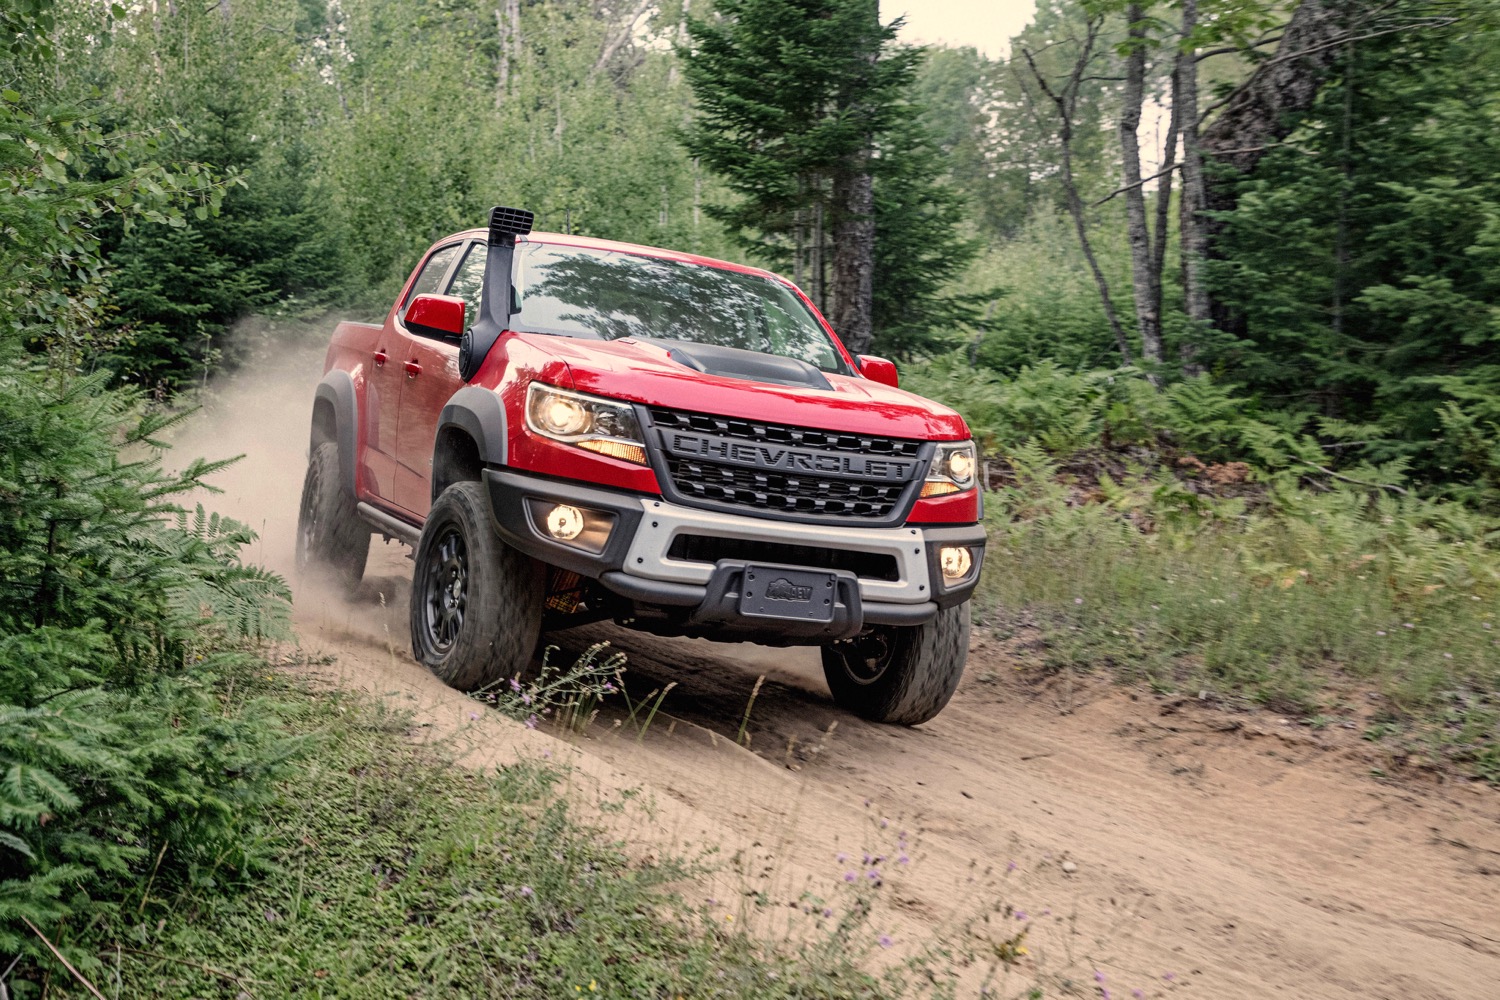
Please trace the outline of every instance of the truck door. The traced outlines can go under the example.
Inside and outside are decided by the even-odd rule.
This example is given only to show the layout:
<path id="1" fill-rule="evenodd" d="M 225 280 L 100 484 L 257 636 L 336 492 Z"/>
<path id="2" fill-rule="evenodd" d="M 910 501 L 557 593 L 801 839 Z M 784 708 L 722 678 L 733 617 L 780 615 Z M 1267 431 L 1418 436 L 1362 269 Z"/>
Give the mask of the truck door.
<path id="1" fill-rule="evenodd" d="M 402 319 L 412 299 L 419 294 L 436 292 L 442 287 L 463 243 L 454 243 L 434 250 L 419 267 L 417 275 L 393 316 L 386 323 L 377 339 L 368 378 L 365 409 L 366 431 L 366 463 L 373 476 L 379 497 L 389 502 L 398 502 L 395 495 L 398 463 L 398 428 L 402 393 L 408 376 L 404 365 L 411 357 L 410 342 L 413 338 L 405 330 Z"/>
<path id="2" fill-rule="evenodd" d="M 432 462 L 437 424 L 443 407 L 462 385 L 458 362 L 459 338 L 427 336 L 407 331 L 409 357 L 403 358 L 405 377 L 397 439 L 394 500 L 403 508 L 425 517 L 431 505 Z M 487 251 L 485 242 L 476 241 L 471 243 L 443 293 L 464 298 L 466 330 L 477 319 Z"/>

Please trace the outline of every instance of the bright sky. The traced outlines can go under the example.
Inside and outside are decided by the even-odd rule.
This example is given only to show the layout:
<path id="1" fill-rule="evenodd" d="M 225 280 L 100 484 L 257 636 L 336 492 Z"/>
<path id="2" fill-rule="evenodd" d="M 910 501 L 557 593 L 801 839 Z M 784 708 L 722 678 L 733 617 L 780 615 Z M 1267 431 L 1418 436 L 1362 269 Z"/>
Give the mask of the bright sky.
<path id="1" fill-rule="evenodd" d="M 972 46 L 989 57 L 996 58 L 1008 55 L 1010 39 L 1032 20 L 1037 0 L 880 0 L 880 11 L 883 22 L 904 14 L 906 23 L 900 39 L 915 44 L 942 44 L 950 46 Z"/>

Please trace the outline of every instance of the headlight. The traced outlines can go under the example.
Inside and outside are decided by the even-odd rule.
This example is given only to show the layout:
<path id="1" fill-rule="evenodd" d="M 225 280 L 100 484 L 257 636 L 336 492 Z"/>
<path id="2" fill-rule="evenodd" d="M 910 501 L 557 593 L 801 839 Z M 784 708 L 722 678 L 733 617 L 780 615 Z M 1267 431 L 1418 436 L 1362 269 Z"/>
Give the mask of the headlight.
<path id="1" fill-rule="evenodd" d="M 633 409 L 630 405 L 532 382 L 528 388 L 526 418 L 529 429 L 541 436 L 637 464 L 646 464 L 643 437 Z"/>
<path id="2" fill-rule="evenodd" d="M 941 496 L 960 492 L 972 488 L 976 483 L 977 455 L 973 441 L 957 443 L 946 443 L 938 445 L 929 474 L 920 493 L 922 497 Z"/>

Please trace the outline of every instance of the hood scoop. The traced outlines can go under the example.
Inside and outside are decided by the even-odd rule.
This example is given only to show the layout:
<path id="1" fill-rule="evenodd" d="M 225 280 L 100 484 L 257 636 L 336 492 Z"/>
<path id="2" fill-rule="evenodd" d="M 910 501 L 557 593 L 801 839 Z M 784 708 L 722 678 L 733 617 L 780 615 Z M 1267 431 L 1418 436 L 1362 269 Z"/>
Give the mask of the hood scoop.
<path id="1" fill-rule="evenodd" d="M 670 360 L 696 371 L 722 377 L 804 388 L 832 391 L 832 386 L 821 370 L 805 361 L 743 349 L 674 340 L 651 338 L 648 342 L 667 349 Z"/>

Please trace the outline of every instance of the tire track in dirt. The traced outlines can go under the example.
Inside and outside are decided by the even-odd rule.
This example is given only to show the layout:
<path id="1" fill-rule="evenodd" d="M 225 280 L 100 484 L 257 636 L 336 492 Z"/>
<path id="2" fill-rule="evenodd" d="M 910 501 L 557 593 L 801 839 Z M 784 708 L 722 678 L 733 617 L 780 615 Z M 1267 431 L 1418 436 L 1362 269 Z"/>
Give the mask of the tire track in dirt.
<path id="1" fill-rule="evenodd" d="M 1001 899 L 1028 913 L 1030 957 L 1007 988 L 1034 981 L 1053 994 L 1100 995 L 1093 971 L 1102 970 L 1113 995 L 1324 998 L 1385 997 L 1479 1000 L 1500 997 L 1500 795 L 1478 787 L 1377 784 L 1355 756 L 1325 750 L 1268 718 L 1237 722 L 1082 681 L 1071 691 L 1037 689 L 1020 679 L 1009 648 L 977 629 L 968 674 L 948 710 L 918 730 L 873 726 L 840 712 L 829 703 L 815 652 L 656 638 L 600 624 L 551 636 L 565 651 L 605 638 L 627 652 L 633 697 L 675 682 L 654 725 L 638 741 L 613 707 L 570 749 L 505 722 L 485 719 L 479 759 L 492 762 L 522 747 L 556 746 L 607 791 L 639 784 L 664 805 L 628 830 L 633 850 L 662 852 L 714 839 L 733 863 L 705 894 L 759 892 L 783 905 L 805 891 L 832 896 L 852 862 L 836 862 L 836 853 L 894 855 L 896 829 L 911 832 L 911 865 L 884 864 L 888 920 L 900 945 L 958 933 L 955 921 Z M 259 368 L 220 387 L 181 441 L 181 458 L 246 453 L 248 459 L 222 477 L 225 494 L 210 503 L 263 532 L 255 557 L 285 570 L 306 454 L 306 422 L 323 346 L 321 329 L 301 347 L 272 342 Z M 386 697 L 439 730 L 463 726 L 475 703 L 439 685 L 407 655 L 405 550 L 376 543 L 367 580 L 352 600 L 299 592 L 296 618 L 305 650 L 336 655 L 335 677 Z M 786 918 L 748 905 L 742 894 L 732 906 L 767 933 L 788 934 Z M 752 690 L 766 676 L 750 715 L 750 752 L 733 745 Z"/>

